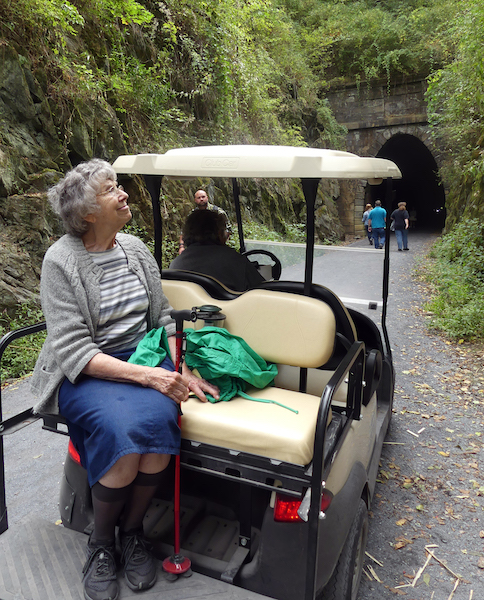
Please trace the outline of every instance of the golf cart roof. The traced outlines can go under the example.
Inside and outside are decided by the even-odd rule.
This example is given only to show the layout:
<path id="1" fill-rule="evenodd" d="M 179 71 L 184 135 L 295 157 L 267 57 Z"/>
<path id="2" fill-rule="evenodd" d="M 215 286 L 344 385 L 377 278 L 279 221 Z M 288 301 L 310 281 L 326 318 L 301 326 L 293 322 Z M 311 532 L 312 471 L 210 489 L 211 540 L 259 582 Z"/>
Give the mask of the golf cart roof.
<path id="1" fill-rule="evenodd" d="M 117 173 L 148 175 L 160 175 L 174 178 L 203 177 L 297 178 L 366 179 L 371 183 L 379 183 L 386 178 L 401 179 L 401 172 L 393 162 L 386 159 L 370 157 L 361 157 L 348 152 L 326 149 L 319 149 L 300 147 L 257 145 L 228 145 L 172 149 L 163 154 L 121 155 L 114 161 L 113 166 Z"/>

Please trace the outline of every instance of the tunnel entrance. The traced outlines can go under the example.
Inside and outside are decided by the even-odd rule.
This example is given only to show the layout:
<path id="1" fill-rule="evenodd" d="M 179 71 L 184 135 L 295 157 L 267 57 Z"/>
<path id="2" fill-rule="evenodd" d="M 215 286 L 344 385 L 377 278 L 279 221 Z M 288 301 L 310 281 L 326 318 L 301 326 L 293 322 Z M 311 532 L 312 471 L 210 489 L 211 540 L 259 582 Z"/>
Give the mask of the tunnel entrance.
<path id="1" fill-rule="evenodd" d="M 417 137 L 407 134 L 396 134 L 385 143 L 377 154 L 377 157 L 389 159 L 396 163 L 402 173 L 402 180 L 394 180 L 394 197 L 392 203 L 392 210 L 396 209 L 399 201 L 405 201 L 411 218 L 411 227 L 439 232 L 444 228 L 446 215 L 444 189 L 438 174 L 438 167 L 430 151 Z M 369 201 L 374 206 L 375 200 L 380 199 L 384 204 L 385 196 L 385 183 L 380 186 L 367 186 Z"/>

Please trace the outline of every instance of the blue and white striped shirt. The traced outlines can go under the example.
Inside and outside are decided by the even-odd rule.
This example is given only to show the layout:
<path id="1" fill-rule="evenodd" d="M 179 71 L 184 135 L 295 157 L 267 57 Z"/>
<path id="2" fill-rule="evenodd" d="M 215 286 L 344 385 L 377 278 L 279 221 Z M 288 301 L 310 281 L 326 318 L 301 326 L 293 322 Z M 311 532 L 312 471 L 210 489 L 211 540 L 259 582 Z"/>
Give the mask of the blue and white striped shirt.
<path id="1" fill-rule="evenodd" d="M 104 273 L 100 282 L 101 297 L 100 318 L 94 342 L 104 351 L 112 352 L 136 347 L 147 331 L 146 317 L 149 304 L 147 293 L 138 276 L 129 270 L 127 258 L 123 249 L 116 243 L 115 247 L 106 251 L 89 253 L 94 263 L 103 269 Z"/>

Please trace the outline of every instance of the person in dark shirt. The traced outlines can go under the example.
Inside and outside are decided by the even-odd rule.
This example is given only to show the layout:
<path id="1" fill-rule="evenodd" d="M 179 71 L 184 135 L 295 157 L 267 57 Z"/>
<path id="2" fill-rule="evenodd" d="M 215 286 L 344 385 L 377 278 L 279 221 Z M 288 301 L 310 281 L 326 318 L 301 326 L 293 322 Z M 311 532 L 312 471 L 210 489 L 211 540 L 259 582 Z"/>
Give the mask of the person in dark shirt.
<path id="1" fill-rule="evenodd" d="M 409 214 L 406 208 L 406 202 L 399 202 L 397 209 L 393 211 L 390 217 L 394 223 L 394 229 L 399 252 L 403 250 L 408 251 L 408 241 L 407 232 L 409 225 Z"/>
<path id="2" fill-rule="evenodd" d="M 196 206 L 192 211 L 193 212 L 199 210 L 207 210 L 222 214 L 226 218 L 225 241 L 227 241 L 229 237 L 232 232 L 232 227 L 229 220 L 226 212 L 221 208 L 210 202 L 207 193 L 203 190 L 197 190 L 194 196 L 194 199 Z M 185 244 L 182 233 L 179 240 L 179 255 L 185 250 Z"/>
<path id="3" fill-rule="evenodd" d="M 191 271 L 211 276 L 219 281 L 231 290 L 242 291 L 256 287 L 265 280 L 253 264 L 247 258 L 224 244 L 227 238 L 227 219 L 223 214 L 208 210 L 195 210 L 188 216 L 183 229 L 183 238 L 185 245 L 185 250 L 171 262 L 170 269 Z"/>

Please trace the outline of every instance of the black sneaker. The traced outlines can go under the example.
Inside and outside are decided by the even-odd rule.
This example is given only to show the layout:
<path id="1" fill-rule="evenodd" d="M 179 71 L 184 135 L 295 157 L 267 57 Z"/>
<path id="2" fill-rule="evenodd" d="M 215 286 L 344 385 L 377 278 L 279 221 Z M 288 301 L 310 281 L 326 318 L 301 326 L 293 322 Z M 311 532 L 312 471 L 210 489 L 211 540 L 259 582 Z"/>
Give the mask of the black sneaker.
<path id="1" fill-rule="evenodd" d="M 89 600 L 116 600 L 119 594 L 119 590 L 116 575 L 115 545 L 100 545 L 92 544 L 90 539 L 87 546 L 87 560 L 83 568 L 84 599 Z"/>
<path id="2" fill-rule="evenodd" d="M 157 562 L 151 552 L 151 546 L 144 536 L 141 528 L 140 530 L 130 533 L 126 533 L 120 532 L 121 556 L 121 561 L 124 567 L 126 581 L 129 587 L 133 590 L 145 590 L 151 588 L 155 583 L 157 579 Z"/>

